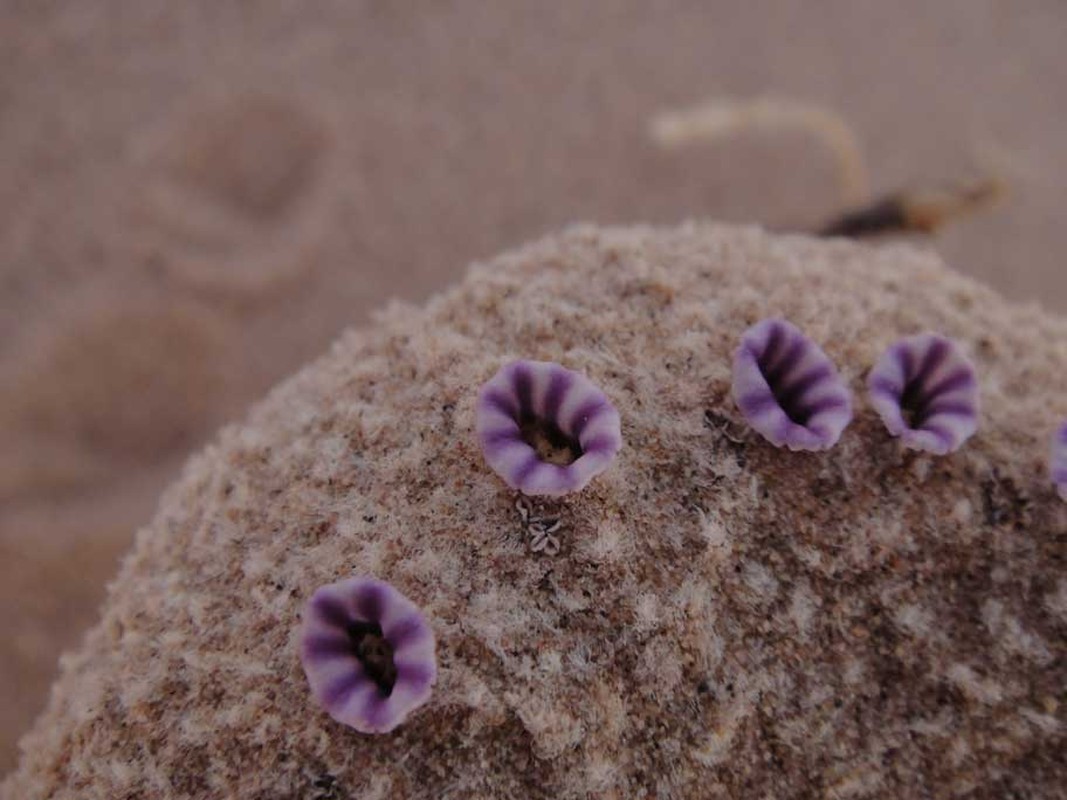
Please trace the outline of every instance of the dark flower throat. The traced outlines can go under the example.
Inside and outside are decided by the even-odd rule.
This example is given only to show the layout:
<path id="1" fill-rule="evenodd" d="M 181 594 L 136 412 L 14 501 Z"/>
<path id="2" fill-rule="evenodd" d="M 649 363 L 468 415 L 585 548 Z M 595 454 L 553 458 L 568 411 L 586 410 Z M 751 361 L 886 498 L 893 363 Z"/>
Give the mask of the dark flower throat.
<path id="1" fill-rule="evenodd" d="M 527 416 L 520 422 L 520 430 L 523 441 L 532 447 L 542 461 L 560 466 L 570 465 L 582 456 L 583 452 L 579 443 L 567 435 L 554 423 L 532 416 Z"/>
<path id="2" fill-rule="evenodd" d="M 393 648 L 384 636 L 379 623 L 356 621 L 349 625 L 347 631 L 354 654 L 360 662 L 367 674 L 375 683 L 384 696 L 389 697 L 397 680 L 397 671 L 393 658 Z"/>

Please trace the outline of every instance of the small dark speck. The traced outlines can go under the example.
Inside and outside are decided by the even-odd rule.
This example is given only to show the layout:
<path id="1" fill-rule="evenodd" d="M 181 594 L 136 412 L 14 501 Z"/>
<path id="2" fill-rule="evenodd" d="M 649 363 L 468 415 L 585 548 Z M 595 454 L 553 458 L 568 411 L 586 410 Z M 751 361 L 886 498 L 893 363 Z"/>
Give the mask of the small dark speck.
<path id="1" fill-rule="evenodd" d="M 555 588 L 552 579 L 553 570 L 550 569 L 543 575 L 538 584 L 539 590 L 549 592 L 554 591 Z"/>
<path id="2" fill-rule="evenodd" d="M 710 692 L 710 688 L 709 684 L 705 681 L 701 681 L 697 686 L 697 692 L 700 694 L 706 694 Z"/>
<path id="3" fill-rule="evenodd" d="M 372 514 L 367 514 L 362 517 L 363 521 L 368 523 L 372 523 L 376 522 L 376 515 Z"/>
<path id="4" fill-rule="evenodd" d="M 312 786 L 316 793 L 311 796 L 313 800 L 339 800 L 345 795 L 340 785 L 332 775 L 327 774 L 318 778 L 313 782 Z"/>
<path id="5" fill-rule="evenodd" d="M 990 477 L 982 482 L 983 501 L 986 523 L 992 527 L 1010 523 L 1015 526 L 1023 526 L 1028 518 L 1030 500 L 1016 485 L 1011 477 L 1001 475 L 995 468 Z"/>

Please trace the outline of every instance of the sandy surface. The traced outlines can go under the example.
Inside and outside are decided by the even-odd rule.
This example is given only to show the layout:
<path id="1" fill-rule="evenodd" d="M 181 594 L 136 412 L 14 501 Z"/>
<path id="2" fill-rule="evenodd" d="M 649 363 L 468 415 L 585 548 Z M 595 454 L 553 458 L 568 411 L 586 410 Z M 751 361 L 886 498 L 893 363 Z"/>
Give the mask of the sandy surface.
<path id="1" fill-rule="evenodd" d="M 1067 674 L 1067 508 L 1047 476 L 1047 443 L 1067 407 L 1058 379 L 1067 368 L 1067 321 L 1010 303 L 919 252 L 764 235 L 752 228 L 693 226 L 674 230 L 578 228 L 494 259 L 423 309 L 396 308 L 375 326 L 345 335 L 326 355 L 287 381 L 190 462 L 136 542 L 84 647 L 67 659 L 48 708 L 26 740 L 19 770 L 0 792 L 10 799 L 334 797 L 493 800 L 761 797 L 1051 797 L 1067 778 L 1063 689 Z M 314 704 L 297 655 L 302 607 L 316 587 L 356 573 L 383 577 L 420 605 L 437 639 L 438 682 L 430 701 L 391 734 L 370 737 L 341 726 Z M 624 445 L 613 465 L 581 492 L 527 506 L 534 516 L 558 520 L 559 551 L 537 550 L 514 493 L 485 465 L 474 430 L 477 387 L 516 356 L 555 361 L 588 375 L 619 409 Z M 791 454 L 746 431 L 730 396 L 732 353 L 744 328 L 770 314 L 785 316 L 825 347 L 856 399 L 856 417 L 833 450 Z M 902 451 L 865 400 L 865 371 L 896 337 L 932 327 L 954 338 L 977 366 L 982 397 L 979 432 L 947 458 Z"/>
<path id="2" fill-rule="evenodd" d="M 955 180 L 993 167 L 1014 188 L 1008 204 L 949 229 L 936 245 L 951 262 L 1019 298 L 1038 298 L 1050 308 L 1067 309 L 1062 262 L 1067 230 L 1060 222 L 1067 143 L 1061 135 L 1067 14 L 1057 3 L 821 4 L 818 18 L 800 4 L 776 2 L 729 9 L 717 3 L 433 3 L 419 8 L 347 2 L 251 4 L 108 2 L 7 3 L 0 13 L 0 530 L 0 768 L 12 765 L 12 742 L 41 706 L 58 655 L 92 618 L 116 559 L 189 449 L 389 295 L 418 299 L 456 278 L 468 261 L 575 220 L 669 222 L 704 216 L 797 228 L 814 224 L 841 206 L 834 161 L 820 142 L 795 131 L 757 132 L 666 155 L 651 145 L 645 131 L 650 115 L 716 97 L 782 96 L 821 104 L 842 113 L 863 145 L 875 190 Z"/>

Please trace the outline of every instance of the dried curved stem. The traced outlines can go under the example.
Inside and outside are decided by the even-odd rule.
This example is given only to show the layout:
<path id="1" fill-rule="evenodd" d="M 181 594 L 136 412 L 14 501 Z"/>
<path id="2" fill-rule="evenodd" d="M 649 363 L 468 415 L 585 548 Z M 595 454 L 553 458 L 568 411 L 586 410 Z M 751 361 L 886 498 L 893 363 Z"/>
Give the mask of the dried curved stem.
<path id="1" fill-rule="evenodd" d="M 717 99 L 687 110 L 658 113 L 650 122 L 650 135 L 662 147 L 671 149 L 694 143 L 713 141 L 751 129 L 779 130 L 796 129 L 810 134 L 833 154 L 838 168 L 840 186 L 845 202 L 851 205 L 865 202 L 869 196 L 869 178 L 866 162 L 857 136 L 844 117 L 831 109 L 805 102 L 784 98 L 763 97 L 746 100 Z"/>

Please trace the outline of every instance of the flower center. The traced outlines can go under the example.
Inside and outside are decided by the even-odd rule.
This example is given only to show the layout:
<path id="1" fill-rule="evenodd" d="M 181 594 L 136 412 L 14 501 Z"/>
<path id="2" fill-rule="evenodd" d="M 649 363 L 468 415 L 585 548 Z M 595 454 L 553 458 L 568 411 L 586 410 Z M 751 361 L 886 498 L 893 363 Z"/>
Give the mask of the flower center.
<path id="1" fill-rule="evenodd" d="M 393 658 L 393 648 L 385 637 L 379 624 L 374 622 L 355 621 L 349 625 L 347 631 L 354 654 L 370 677 L 386 698 L 391 694 L 397 678 L 397 671 Z"/>
<path id="2" fill-rule="evenodd" d="M 914 378 L 908 382 L 900 400 L 901 415 L 909 428 L 914 429 L 920 428 L 927 419 L 928 398 L 924 394 L 924 386 L 921 380 Z"/>
<path id="3" fill-rule="evenodd" d="M 531 415 L 523 418 L 520 423 L 520 431 L 523 441 L 534 449 L 540 459 L 545 462 L 560 466 L 568 466 L 582 456 L 583 452 L 579 442 L 565 434 L 558 426 L 549 421 Z"/>

